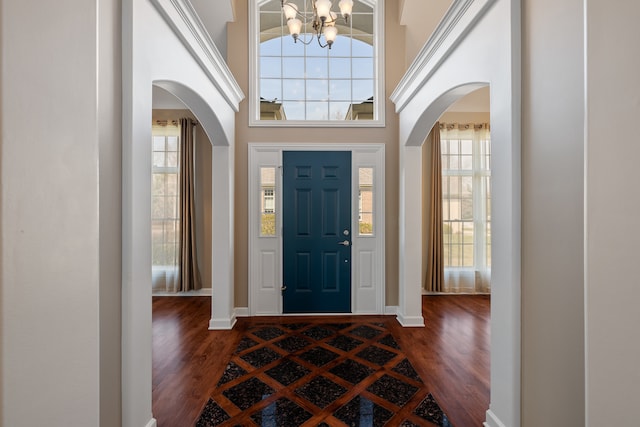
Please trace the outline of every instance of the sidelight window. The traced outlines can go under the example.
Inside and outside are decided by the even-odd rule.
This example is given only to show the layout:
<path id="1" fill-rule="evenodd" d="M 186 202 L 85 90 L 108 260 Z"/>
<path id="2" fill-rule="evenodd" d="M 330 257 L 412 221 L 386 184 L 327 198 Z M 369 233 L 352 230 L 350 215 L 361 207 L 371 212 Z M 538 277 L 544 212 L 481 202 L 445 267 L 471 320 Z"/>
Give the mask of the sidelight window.
<path id="1" fill-rule="evenodd" d="M 358 199 L 359 235 L 364 236 L 372 236 L 374 232 L 374 189 L 373 185 L 374 177 L 374 169 L 371 167 L 360 167 L 358 171 L 359 187 Z"/>
<path id="2" fill-rule="evenodd" d="M 275 189 L 276 181 L 276 167 L 260 167 L 260 205 L 261 209 L 260 216 L 260 236 L 276 236 L 276 193 Z"/>

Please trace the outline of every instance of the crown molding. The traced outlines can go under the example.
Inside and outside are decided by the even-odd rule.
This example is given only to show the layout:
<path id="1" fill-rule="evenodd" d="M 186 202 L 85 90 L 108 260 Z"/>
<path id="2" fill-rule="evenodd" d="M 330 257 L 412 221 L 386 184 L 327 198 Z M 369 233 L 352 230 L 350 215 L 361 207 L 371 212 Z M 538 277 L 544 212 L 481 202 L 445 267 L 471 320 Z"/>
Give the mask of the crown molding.
<path id="1" fill-rule="evenodd" d="M 197 62 L 234 111 L 239 112 L 239 104 L 245 96 L 226 63 L 193 7 L 188 0 L 151 0 L 151 2 L 158 10 Z"/>
<path id="2" fill-rule="evenodd" d="M 376 6 L 377 0 L 360 0 L 360 2 L 372 8 Z"/>
<path id="3" fill-rule="evenodd" d="M 433 74 L 454 50 L 459 43 L 471 30 L 488 9 L 497 0 L 454 0 L 447 12 L 417 56 L 389 98 L 396 105 L 396 112 L 400 113 L 427 82 Z"/>

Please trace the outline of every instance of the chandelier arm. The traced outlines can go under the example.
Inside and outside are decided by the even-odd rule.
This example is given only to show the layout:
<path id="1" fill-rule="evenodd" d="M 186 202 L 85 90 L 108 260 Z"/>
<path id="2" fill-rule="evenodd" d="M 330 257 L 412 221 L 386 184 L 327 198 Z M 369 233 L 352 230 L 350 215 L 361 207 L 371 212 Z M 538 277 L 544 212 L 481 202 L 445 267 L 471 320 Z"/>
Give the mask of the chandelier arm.
<path id="1" fill-rule="evenodd" d="M 306 25 L 309 19 L 309 13 L 304 13 L 295 7 L 292 7 L 290 4 L 286 3 L 286 0 L 281 0 L 281 10 L 285 11 L 284 10 L 286 6 L 287 7 L 295 12 L 295 16 L 299 18 L 301 18 L 305 25 Z"/>
<path id="2" fill-rule="evenodd" d="M 294 12 L 296 17 L 302 18 L 303 26 L 306 28 L 310 21 L 313 20 L 313 27 L 318 44 L 322 48 L 331 48 L 332 43 L 328 41 L 322 45 L 321 38 L 323 34 L 323 29 L 329 24 L 335 25 L 337 21 L 331 14 L 325 19 L 318 18 L 316 7 L 313 0 L 310 1 L 313 17 L 308 16 L 308 13 L 303 13 L 297 8 L 287 4 L 285 0 L 281 0 L 281 8 L 283 11 L 286 5 Z M 312 34 L 310 39 L 307 41 L 299 35 L 293 35 L 295 42 L 299 41 L 305 45 L 312 44 L 314 36 Z"/>
<path id="3" fill-rule="evenodd" d="M 313 41 L 313 36 L 307 41 L 305 41 L 303 37 L 297 36 L 299 37 L 294 40 L 299 41 L 303 44 L 306 45 L 310 45 Z"/>
<path id="4" fill-rule="evenodd" d="M 316 14 L 316 10 L 315 6 L 311 0 L 311 4 L 312 10 L 307 10 L 306 7 L 304 12 L 296 8 L 291 7 L 285 0 L 281 0 L 281 8 L 283 11 L 285 7 L 289 7 L 290 9 L 294 10 L 297 17 L 301 18 L 306 25 Z"/>
<path id="5" fill-rule="evenodd" d="M 317 39 L 318 43 L 321 48 L 325 48 L 329 46 L 329 50 L 330 48 L 330 47 L 329 43 L 328 43 L 324 45 L 321 43 L 320 38 L 321 38 L 319 33 L 318 35 L 317 33 Z"/>

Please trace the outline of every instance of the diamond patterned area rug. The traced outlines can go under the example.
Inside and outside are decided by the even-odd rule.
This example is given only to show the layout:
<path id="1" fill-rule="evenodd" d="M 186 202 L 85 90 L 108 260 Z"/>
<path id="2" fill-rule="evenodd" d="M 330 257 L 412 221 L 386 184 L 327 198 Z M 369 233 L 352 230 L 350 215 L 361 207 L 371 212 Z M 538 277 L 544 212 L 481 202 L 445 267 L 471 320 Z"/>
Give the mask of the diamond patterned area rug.
<path id="1" fill-rule="evenodd" d="M 223 426 L 384 426 L 452 426 L 384 323 L 327 323 L 322 324 L 300 323 L 286 323 L 257 325 L 245 331 L 220 380 L 196 423 L 196 427 Z"/>

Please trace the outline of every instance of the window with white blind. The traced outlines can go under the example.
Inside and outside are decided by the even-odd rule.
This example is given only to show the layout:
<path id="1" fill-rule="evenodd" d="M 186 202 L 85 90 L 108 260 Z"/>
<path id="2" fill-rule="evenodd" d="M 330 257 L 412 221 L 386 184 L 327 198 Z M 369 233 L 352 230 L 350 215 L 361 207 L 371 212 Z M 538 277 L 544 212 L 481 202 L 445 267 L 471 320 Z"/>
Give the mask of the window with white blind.
<path id="1" fill-rule="evenodd" d="M 472 269 L 481 274 L 489 269 L 491 264 L 491 194 L 490 175 L 491 147 L 489 131 L 486 127 L 469 125 L 464 127 L 444 125 L 441 131 L 443 225 L 444 259 L 445 269 Z"/>
<path id="2" fill-rule="evenodd" d="M 177 268 L 179 252 L 179 229 L 180 225 L 179 210 L 179 127 L 169 124 L 165 126 L 153 126 L 152 133 L 152 216 L 151 220 L 152 226 L 152 265 L 154 269 L 169 270 Z"/>

